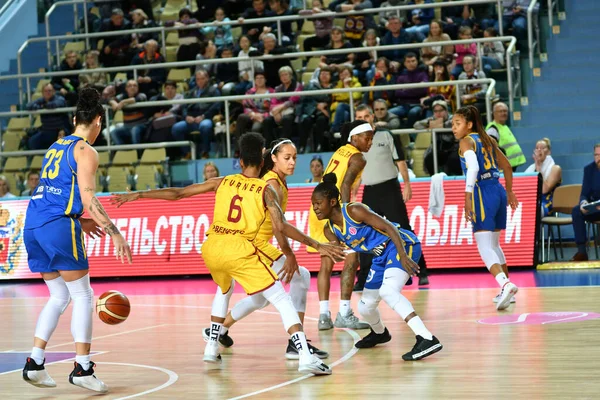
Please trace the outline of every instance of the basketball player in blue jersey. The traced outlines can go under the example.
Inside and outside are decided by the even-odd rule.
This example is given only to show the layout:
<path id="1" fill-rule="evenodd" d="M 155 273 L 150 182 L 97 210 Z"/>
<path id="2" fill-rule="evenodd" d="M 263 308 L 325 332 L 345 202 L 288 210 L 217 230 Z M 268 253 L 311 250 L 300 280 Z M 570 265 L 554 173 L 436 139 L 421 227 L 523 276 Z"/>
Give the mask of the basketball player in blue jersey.
<path id="1" fill-rule="evenodd" d="M 76 350 L 75 366 L 69 377 L 69 383 L 97 392 L 106 393 L 109 388 L 93 374 L 95 365 L 90 359 L 94 299 L 88 272 L 88 262 L 83 240 L 83 232 L 93 237 L 108 234 L 112 238 L 118 258 L 131 262 L 131 254 L 129 246 L 109 217 L 96 196 L 95 175 L 98 165 L 98 154 L 91 145 L 99 135 L 101 128 L 101 118 L 104 112 L 100 100 L 100 95 L 93 87 L 80 90 L 74 121 L 75 130 L 73 134 L 60 139 L 50 146 L 44 158 L 40 181 L 28 205 L 24 229 L 24 241 L 28 255 L 29 269 L 35 273 L 40 273 L 48 287 L 50 298 L 39 316 L 36 328 L 32 353 L 27 359 L 22 375 L 25 381 L 37 387 L 55 387 L 56 383 L 45 370 L 45 348 L 69 302 L 73 301 L 71 328 Z M 84 210 L 90 215 L 91 219 L 81 218 Z"/>
<path id="2" fill-rule="evenodd" d="M 504 310 L 509 306 L 518 289 L 509 279 L 506 260 L 499 243 L 500 231 L 506 229 L 507 211 L 507 202 L 513 210 L 517 208 L 518 202 L 512 190 L 512 168 L 507 158 L 499 149 L 495 142 L 488 136 L 483 127 L 478 110 L 473 106 L 466 106 L 458 110 L 454 115 L 452 122 L 452 128 L 455 138 L 460 141 L 459 154 L 463 171 L 466 175 L 465 204 L 464 208 L 466 219 L 472 222 L 474 235 L 481 258 L 490 272 L 496 279 L 501 289 L 496 306 L 497 310 Z M 506 191 L 499 181 L 500 173 L 498 167 L 504 172 Z"/>
<path id="3" fill-rule="evenodd" d="M 337 176 L 330 172 L 323 177 L 323 182 L 316 187 L 311 198 L 313 209 L 319 220 L 327 220 L 324 230 L 325 236 L 330 242 L 343 243 L 356 253 L 370 253 L 374 255 L 371 267 L 358 308 L 361 315 L 371 328 L 371 332 L 354 345 L 358 348 L 370 348 L 391 340 L 391 335 L 381 319 L 378 307 L 379 302 L 383 299 L 408 325 L 416 335 L 416 345 L 401 358 L 406 361 L 416 361 L 429 356 L 441 350 L 442 346 L 438 339 L 427 329 L 409 301 L 401 292 L 409 278 L 416 275 L 419 270 L 417 262 L 421 256 L 421 246 L 417 237 L 410 231 L 402 229 L 399 224 L 393 223 L 372 212 L 368 207 L 361 203 L 348 203 L 340 204 L 340 192 L 336 185 Z"/>

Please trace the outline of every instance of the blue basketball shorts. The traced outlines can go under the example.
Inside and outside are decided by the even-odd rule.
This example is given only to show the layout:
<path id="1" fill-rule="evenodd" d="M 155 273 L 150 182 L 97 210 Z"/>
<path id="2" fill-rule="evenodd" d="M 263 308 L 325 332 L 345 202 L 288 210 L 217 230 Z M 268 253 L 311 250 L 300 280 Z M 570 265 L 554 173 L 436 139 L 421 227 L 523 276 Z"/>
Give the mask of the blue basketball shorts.
<path id="1" fill-rule="evenodd" d="M 391 241 L 382 255 L 373 259 L 370 271 L 364 287 L 367 289 L 371 289 L 378 290 L 382 284 L 385 270 L 389 268 L 397 268 L 405 270 L 402 265 L 395 245 Z M 421 243 L 407 244 L 405 250 L 408 256 L 417 264 L 422 254 Z"/>
<path id="2" fill-rule="evenodd" d="M 503 186 L 496 180 L 480 181 L 475 187 L 472 197 L 473 201 L 472 205 L 475 216 L 473 223 L 473 232 L 482 231 L 487 231 L 502 230 L 506 229 L 507 215 L 507 195 Z"/>

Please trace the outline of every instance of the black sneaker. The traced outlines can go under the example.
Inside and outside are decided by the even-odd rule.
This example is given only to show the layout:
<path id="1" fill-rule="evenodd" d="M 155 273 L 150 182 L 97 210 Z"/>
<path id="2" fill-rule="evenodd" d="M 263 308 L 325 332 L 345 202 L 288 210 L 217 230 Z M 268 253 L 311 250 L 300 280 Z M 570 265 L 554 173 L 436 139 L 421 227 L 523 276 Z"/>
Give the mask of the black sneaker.
<path id="1" fill-rule="evenodd" d="M 228 335 L 228 332 L 219 336 L 219 341 L 220 345 L 226 348 L 227 348 L 231 347 L 234 343 L 233 339 Z M 208 341 L 210 334 L 210 328 L 205 328 L 203 331 L 203 337 L 205 341 Z"/>
<path id="2" fill-rule="evenodd" d="M 28 383 L 34 386 L 39 387 L 56 387 L 55 381 L 50 377 L 45 369 L 44 363 L 38 365 L 32 358 L 28 357 L 25 365 L 22 372 L 23 379 Z"/>
<path id="3" fill-rule="evenodd" d="M 83 368 L 79 363 L 75 362 L 74 365 L 75 365 L 74 370 L 70 373 L 69 378 L 69 382 L 74 385 L 94 391 L 102 393 L 108 392 L 108 387 L 100 380 L 94 375 L 94 371 L 95 363 L 90 361 L 90 364 L 88 370 L 83 369 Z"/>
<path id="4" fill-rule="evenodd" d="M 289 339 L 288 344 L 285 355 L 285 358 L 289 360 L 299 360 L 299 353 L 297 349 L 293 343 L 291 339 Z M 329 353 L 325 351 L 321 350 L 310 344 L 310 340 L 307 340 L 307 342 L 310 352 L 318 358 L 321 359 L 326 359 L 329 357 Z"/>
<path id="5" fill-rule="evenodd" d="M 427 275 L 426 275 L 419 278 L 419 286 L 422 286 L 429 285 L 429 280 Z"/>
<path id="6" fill-rule="evenodd" d="M 403 360 L 408 361 L 413 361 L 420 360 L 433 354 L 441 350 L 443 347 L 439 341 L 434 335 L 430 341 L 417 334 L 416 339 L 416 343 L 411 351 L 407 353 L 402 356 Z"/>
<path id="7" fill-rule="evenodd" d="M 371 348 L 379 344 L 387 343 L 391 340 L 391 336 L 387 328 L 385 328 L 384 332 L 380 334 L 375 333 L 372 328 L 370 333 L 362 339 L 355 344 L 355 348 Z"/>
<path id="8" fill-rule="evenodd" d="M 412 277 L 409 277 L 408 281 L 406 282 L 405 286 L 409 286 L 413 284 L 413 281 Z"/>

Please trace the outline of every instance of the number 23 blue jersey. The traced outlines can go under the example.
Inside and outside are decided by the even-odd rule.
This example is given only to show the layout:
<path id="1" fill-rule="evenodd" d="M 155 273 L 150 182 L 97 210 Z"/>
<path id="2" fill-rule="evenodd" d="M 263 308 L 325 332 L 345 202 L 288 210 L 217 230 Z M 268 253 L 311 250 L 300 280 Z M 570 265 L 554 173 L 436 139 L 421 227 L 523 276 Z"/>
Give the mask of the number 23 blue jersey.
<path id="1" fill-rule="evenodd" d="M 77 181 L 77 164 L 74 158 L 73 151 L 78 142 L 86 140 L 78 136 L 71 135 L 60 139 L 50 146 L 44 157 L 39 183 L 33 194 L 29 203 L 26 216 L 25 229 L 35 229 L 61 217 L 79 218 L 83 212 L 83 206 Z"/>

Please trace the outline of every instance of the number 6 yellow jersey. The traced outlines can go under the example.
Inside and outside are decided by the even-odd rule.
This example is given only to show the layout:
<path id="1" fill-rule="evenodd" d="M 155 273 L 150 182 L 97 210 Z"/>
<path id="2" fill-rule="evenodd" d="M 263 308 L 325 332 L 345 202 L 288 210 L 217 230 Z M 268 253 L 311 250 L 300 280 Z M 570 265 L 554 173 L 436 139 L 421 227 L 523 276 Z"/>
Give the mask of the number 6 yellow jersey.
<path id="1" fill-rule="evenodd" d="M 215 201 L 213 222 L 209 230 L 208 235 L 231 235 L 244 238 L 251 241 L 255 239 L 261 226 L 265 220 L 267 211 L 264 199 L 264 194 L 267 183 L 263 179 L 247 177 L 241 174 L 235 174 L 224 177 L 216 192 Z"/>
<path id="2" fill-rule="evenodd" d="M 83 206 L 77 181 L 77 164 L 74 158 L 74 150 L 79 142 L 85 142 L 84 138 L 75 135 L 71 135 L 60 139 L 50 146 L 44 157 L 39 183 L 32 196 L 27 209 L 25 229 L 31 229 L 40 227 L 52 221 L 65 216 L 79 218 L 83 212 Z"/>

